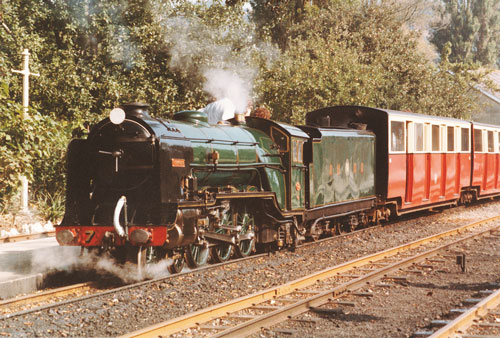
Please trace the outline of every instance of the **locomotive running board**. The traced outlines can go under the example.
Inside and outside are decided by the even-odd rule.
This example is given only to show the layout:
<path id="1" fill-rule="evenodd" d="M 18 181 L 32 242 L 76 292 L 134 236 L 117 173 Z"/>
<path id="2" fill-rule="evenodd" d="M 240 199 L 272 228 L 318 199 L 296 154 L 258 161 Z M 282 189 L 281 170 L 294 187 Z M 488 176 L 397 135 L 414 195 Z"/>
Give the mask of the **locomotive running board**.
<path id="1" fill-rule="evenodd" d="M 215 206 L 216 200 L 227 199 L 234 199 L 257 198 L 263 198 L 276 200 L 275 193 L 267 192 L 232 192 L 230 193 L 216 193 L 215 198 L 207 201 L 202 200 L 188 201 L 183 201 L 178 204 L 179 208 L 189 208 L 198 207 Z"/>

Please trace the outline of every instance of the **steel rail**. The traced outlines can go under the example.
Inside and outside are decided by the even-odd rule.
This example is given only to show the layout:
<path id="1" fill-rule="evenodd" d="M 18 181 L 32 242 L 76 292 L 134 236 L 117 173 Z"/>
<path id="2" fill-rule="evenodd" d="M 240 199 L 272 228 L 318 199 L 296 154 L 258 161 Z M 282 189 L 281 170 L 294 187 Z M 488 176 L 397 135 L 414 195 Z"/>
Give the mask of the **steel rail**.
<path id="1" fill-rule="evenodd" d="M 11 243 L 28 240 L 43 238 L 54 237 L 55 235 L 55 231 L 48 231 L 46 232 L 30 234 L 24 234 L 6 237 L 1 237 L 0 239 L 0 243 Z"/>
<path id="2" fill-rule="evenodd" d="M 222 263 L 211 264 L 184 272 L 179 273 L 144 281 L 97 293 L 83 296 L 71 300 L 67 300 L 49 304 L 35 308 L 12 313 L 0 316 L 0 320 L 24 315 L 38 311 L 46 310 L 55 307 L 86 300 L 100 296 L 105 296 L 117 292 L 130 289 L 141 286 L 171 279 L 194 273 L 217 268 L 223 266 L 237 264 L 245 261 L 257 259 L 269 256 L 272 253 L 261 253 L 242 258 L 233 259 Z M 381 225 L 377 225 L 366 228 L 357 230 L 351 232 L 324 238 L 316 241 L 303 243 L 296 247 L 298 248 L 305 247 L 318 244 L 324 242 L 339 239 L 353 235 L 357 233 L 360 233 L 381 227 Z M 7 303 L 10 300 L 6 300 Z"/>
<path id="3" fill-rule="evenodd" d="M 8 306 L 18 306 L 27 304 L 31 304 L 44 301 L 52 298 L 65 296 L 79 291 L 84 291 L 89 290 L 94 287 L 95 283 L 91 282 L 81 283 L 63 287 L 45 291 L 38 293 L 15 298 L 0 301 L 0 312 L 4 308 Z"/>
<path id="4" fill-rule="evenodd" d="M 274 298 L 283 295 L 291 293 L 298 289 L 304 288 L 312 285 L 318 281 L 332 277 L 365 264 L 369 264 L 440 239 L 458 234 L 486 223 L 500 219 L 500 215 L 472 223 L 463 226 L 373 254 L 362 257 L 290 282 L 283 285 L 265 290 L 188 314 L 121 336 L 122 338 L 141 337 L 153 337 L 169 335 L 228 314 Z M 339 286 L 331 290 L 272 312 L 259 318 L 250 320 L 220 333 L 217 337 L 229 337 L 249 335 L 264 326 L 271 325 L 279 322 L 283 319 L 306 311 L 312 306 L 318 306 L 343 293 L 348 290 L 366 285 L 367 279 L 377 279 L 385 275 L 389 272 L 412 264 L 418 260 L 422 260 L 445 248 L 464 240 L 492 231 L 492 228 L 480 233 L 472 235 L 460 240 L 437 248 L 378 270 Z M 500 227 L 498 224 L 495 229 Z"/>
<path id="5" fill-rule="evenodd" d="M 370 273 L 338 286 L 330 290 L 271 312 L 255 319 L 251 320 L 212 336 L 213 337 L 242 337 L 254 333 L 264 327 L 270 326 L 302 313 L 308 311 L 310 307 L 317 307 L 325 304 L 334 299 L 344 295 L 344 293 L 354 291 L 365 286 L 369 282 L 380 279 L 387 276 L 391 272 L 404 268 L 433 256 L 438 252 L 451 246 L 470 239 L 488 233 L 493 229 L 489 229 L 485 231 L 468 236 L 457 241 L 435 248 L 401 261 L 382 268 Z M 500 224 L 496 228 L 500 228 Z"/>
<path id="6" fill-rule="evenodd" d="M 485 316 L 490 311 L 498 307 L 500 303 L 500 289 L 495 292 L 483 300 L 443 327 L 428 337 L 431 338 L 443 338 L 450 337 L 454 334 L 459 332 L 462 334 L 469 328 L 475 324 L 474 321 L 477 318 Z"/>
<path id="7" fill-rule="evenodd" d="M 109 290 L 72 299 L 46 305 L 31 309 L 0 316 L 0 321 L 3 319 L 16 317 L 39 311 L 45 310 L 59 306 L 61 306 L 91 299 L 99 296 L 100 297 L 123 291 L 150 284 L 184 276 L 194 273 L 217 268 L 217 267 L 239 263 L 244 261 L 256 259 L 268 256 L 267 252 L 262 254 L 255 255 L 228 261 L 227 262 L 208 265 L 192 270 L 157 278 L 150 280 L 141 281 L 136 283 L 123 286 Z"/>

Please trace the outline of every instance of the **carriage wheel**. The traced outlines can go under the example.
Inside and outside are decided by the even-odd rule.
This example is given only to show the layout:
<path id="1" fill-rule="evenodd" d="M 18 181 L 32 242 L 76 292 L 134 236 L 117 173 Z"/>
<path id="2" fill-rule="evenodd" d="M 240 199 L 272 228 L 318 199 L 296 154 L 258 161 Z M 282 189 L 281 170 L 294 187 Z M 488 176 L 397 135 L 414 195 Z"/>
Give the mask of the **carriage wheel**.
<path id="1" fill-rule="evenodd" d="M 227 261 L 231 256 L 233 252 L 233 247 L 231 244 L 227 243 L 220 243 L 222 244 L 218 244 L 212 248 L 210 253 L 212 257 L 212 260 L 216 263 L 221 263 Z M 218 230 L 217 233 L 225 233 L 225 231 L 223 230 Z"/>
<path id="2" fill-rule="evenodd" d="M 137 269 L 139 278 L 145 278 L 146 265 L 157 263 L 166 258 L 167 258 L 167 251 L 161 248 L 157 247 L 149 246 L 144 247 L 142 246 L 133 248 L 132 253 L 136 252 L 135 253 L 135 261 L 131 259 L 130 260 L 137 264 Z"/>
<path id="3" fill-rule="evenodd" d="M 246 206 L 244 206 L 239 208 L 237 216 L 237 225 L 241 226 L 241 230 L 238 235 L 244 235 L 252 233 L 255 234 L 255 221 L 253 216 L 247 212 Z M 239 241 L 235 248 L 235 256 L 241 258 L 249 256 L 255 249 L 255 235 L 252 238 Z"/>
<path id="4" fill-rule="evenodd" d="M 336 222 L 334 228 L 335 229 L 334 232 L 335 235 L 341 235 L 346 233 L 347 232 L 343 224 L 339 222 Z"/>
<path id="5" fill-rule="evenodd" d="M 211 249 L 211 256 L 214 262 L 217 263 L 221 263 L 227 261 L 231 256 L 233 252 L 232 246 L 233 245 L 224 243 L 225 244 L 219 244 Z"/>
<path id="6" fill-rule="evenodd" d="M 306 235 L 307 237 L 305 238 L 309 241 L 313 242 L 318 241 L 323 232 L 322 229 L 323 228 L 318 225 L 320 224 L 313 224 Z"/>
<path id="7" fill-rule="evenodd" d="M 209 259 L 210 255 L 210 251 L 206 243 L 198 244 L 194 243 L 189 245 L 186 251 L 186 258 L 188 265 L 192 268 L 197 268 L 206 265 Z"/>

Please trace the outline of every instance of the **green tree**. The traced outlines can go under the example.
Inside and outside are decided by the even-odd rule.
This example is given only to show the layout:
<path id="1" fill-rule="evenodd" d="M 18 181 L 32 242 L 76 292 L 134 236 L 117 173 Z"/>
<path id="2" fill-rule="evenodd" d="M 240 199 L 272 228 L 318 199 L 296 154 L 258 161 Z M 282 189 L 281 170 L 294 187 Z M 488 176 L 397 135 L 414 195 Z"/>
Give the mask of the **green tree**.
<path id="1" fill-rule="evenodd" d="M 468 71 L 455 67 L 455 76 L 444 70 L 436 69 L 419 54 L 416 48 L 416 34 L 408 33 L 401 29 L 401 22 L 395 11 L 389 16 L 385 6 L 375 4 L 364 6 L 342 3 L 331 5 L 327 8 L 311 8 L 304 20 L 291 29 L 287 49 L 275 65 L 263 74 L 259 89 L 263 99 L 273 110 L 273 116 L 295 123 L 302 123 L 306 112 L 329 105 L 348 104 L 355 104 L 430 114 L 459 117 L 471 116 L 473 101 L 466 95 L 470 85 L 465 77 Z"/>
<path id="2" fill-rule="evenodd" d="M 450 60 L 462 62 L 478 62 L 484 65 L 492 65 L 498 62 L 498 57 L 500 50 L 500 1 L 496 0 L 444 0 L 444 7 L 441 20 L 433 36 L 432 41 L 438 48 L 441 52 L 447 42 L 451 42 L 451 51 Z"/>
<path id="3" fill-rule="evenodd" d="M 437 30 L 433 38 L 433 41 L 438 47 L 440 51 L 448 41 L 451 42 L 451 54 L 450 56 L 452 60 L 468 61 L 472 61 L 474 57 L 473 54 L 474 40 L 479 30 L 479 23 L 478 19 L 473 12 L 473 1 L 453 0 L 444 0 L 446 12 L 445 13 L 449 18 L 450 22 L 443 29 Z"/>
<path id="4" fill-rule="evenodd" d="M 277 0 L 267 0 L 263 1 L 259 0 L 252 0 L 251 3 L 253 9 L 252 14 L 252 18 L 259 28 L 259 31 L 263 34 L 270 35 L 273 42 L 277 44 L 282 50 L 286 50 L 288 35 L 288 30 L 293 24 L 301 21 L 304 9 L 304 0 L 287 0 L 283 1 Z"/>
<path id="5" fill-rule="evenodd" d="M 148 101 L 157 114 L 167 116 L 181 109 L 198 108 L 206 104 L 206 94 L 203 89 L 203 70 L 236 60 L 240 63 L 235 69 L 250 68 L 259 54 L 259 43 L 252 40 L 254 28 L 252 23 L 245 19 L 241 6 L 226 7 L 221 1 L 210 4 L 194 4 L 189 1 L 166 2 L 153 0 L 107 1 L 81 0 L 48 0 L 44 1 L 21 0 L 2 4 L 3 19 L 13 34 L 9 34 L 4 30 L 0 31 L 0 63 L 0 69 L 10 69 L 12 61 L 20 58 L 16 54 L 29 45 L 33 60 L 34 69 L 42 74 L 32 92 L 32 102 L 38 102 L 41 111 L 54 112 L 58 118 L 73 121 L 83 129 L 84 121 L 92 121 L 115 106 L 126 101 Z M 181 53 L 177 39 L 181 33 L 186 33 L 183 37 L 186 44 Z M 15 81 L 11 81 L 14 87 L 12 92 L 19 92 Z"/>
<path id="6" fill-rule="evenodd" d="M 304 18 L 306 8 L 312 7 L 317 8 L 323 8 L 330 3 L 338 2 L 341 0 L 315 0 L 311 1 L 301 0 L 251 0 L 250 3 L 252 7 L 252 18 L 256 24 L 261 38 L 270 36 L 273 42 L 277 44 L 281 50 L 286 50 L 290 31 L 290 29 L 293 25 L 301 22 Z M 358 1 L 358 0 L 345 0 L 342 2 L 350 3 Z"/>
<path id="7" fill-rule="evenodd" d="M 31 181 L 31 188 L 36 198 L 60 195 L 64 185 L 64 167 L 62 163 L 65 151 L 70 138 L 70 129 L 67 123 L 56 122 L 53 116 L 45 116 L 34 110 L 29 110 L 26 115 L 22 106 L 9 99 L 9 91 L 8 84 L 0 81 L 0 169 L 0 210 L 12 206 L 11 199 L 17 192 L 19 185 L 19 176 L 24 175 Z"/>
<path id="8" fill-rule="evenodd" d="M 479 27 L 476 45 L 477 51 L 474 59 L 485 65 L 493 65 L 499 62 L 500 46 L 499 48 L 500 40 L 500 1 L 496 0 L 480 0 L 475 3 L 474 8 L 474 13 L 479 21 Z"/>

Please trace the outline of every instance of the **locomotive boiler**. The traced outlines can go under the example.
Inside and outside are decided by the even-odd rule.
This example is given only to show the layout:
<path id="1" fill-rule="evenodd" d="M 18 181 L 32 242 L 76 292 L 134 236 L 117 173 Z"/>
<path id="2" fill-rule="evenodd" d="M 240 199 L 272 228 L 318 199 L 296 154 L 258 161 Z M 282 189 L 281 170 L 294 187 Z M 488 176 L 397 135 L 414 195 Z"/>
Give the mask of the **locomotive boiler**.
<path id="1" fill-rule="evenodd" d="M 175 114 L 173 119 L 151 118 L 146 104 L 133 103 L 111 111 L 110 116 L 93 127 L 86 139 L 74 139 L 68 147 L 66 210 L 63 221 L 56 228 L 56 238 L 61 245 L 73 245 L 99 252 L 108 252 L 119 261 L 133 260 L 140 265 L 172 257 L 171 272 L 181 271 L 185 260 L 192 268 L 204 265 L 209 261 L 222 262 L 233 256 L 246 257 L 256 250 L 270 250 L 294 245 L 299 240 L 317 238 L 321 235 L 349 230 L 376 218 L 375 163 L 375 135 L 361 127 L 343 129 L 318 126 L 295 126 L 264 119 L 238 116 L 224 124 L 209 125 L 205 113 L 198 111 L 183 111 Z"/>

